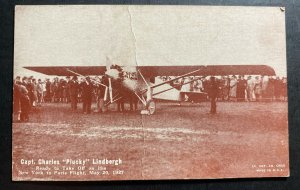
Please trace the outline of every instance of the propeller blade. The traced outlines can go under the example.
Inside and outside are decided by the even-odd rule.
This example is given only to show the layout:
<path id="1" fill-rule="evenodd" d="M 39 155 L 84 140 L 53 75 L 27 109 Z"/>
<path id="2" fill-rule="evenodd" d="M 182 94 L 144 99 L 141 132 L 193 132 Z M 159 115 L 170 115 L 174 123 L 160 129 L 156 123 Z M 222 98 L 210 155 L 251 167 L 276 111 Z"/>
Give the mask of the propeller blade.
<path id="1" fill-rule="evenodd" d="M 112 89 L 111 78 L 109 78 L 109 94 L 111 104 L 113 101 L 112 93 Z"/>
<path id="2" fill-rule="evenodd" d="M 106 85 L 104 97 L 104 101 L 108 100 L 107 99 L 107 95 L 109 86 L 108 88 Z"/>
<path id="3" fill-rule="evenodd" d="M 112 64 L 109 58 L 106 56 L 106 69 L 107 71 L 111 68 Z"/>

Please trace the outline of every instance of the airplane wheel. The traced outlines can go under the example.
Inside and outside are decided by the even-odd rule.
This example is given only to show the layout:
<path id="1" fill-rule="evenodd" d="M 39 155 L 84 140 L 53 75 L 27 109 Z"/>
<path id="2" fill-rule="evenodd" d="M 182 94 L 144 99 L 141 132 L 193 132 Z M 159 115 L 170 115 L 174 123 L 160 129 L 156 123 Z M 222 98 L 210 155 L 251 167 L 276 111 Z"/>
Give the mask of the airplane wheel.
<path id="1" fill-rule="evenodd" d="M 149 112 L 149 115 L 151 115 L 155 113 L 156 109 L 156 105 L 154 101 L 152 100 L 150 100 L 147 104 L 146 108 Z"/>

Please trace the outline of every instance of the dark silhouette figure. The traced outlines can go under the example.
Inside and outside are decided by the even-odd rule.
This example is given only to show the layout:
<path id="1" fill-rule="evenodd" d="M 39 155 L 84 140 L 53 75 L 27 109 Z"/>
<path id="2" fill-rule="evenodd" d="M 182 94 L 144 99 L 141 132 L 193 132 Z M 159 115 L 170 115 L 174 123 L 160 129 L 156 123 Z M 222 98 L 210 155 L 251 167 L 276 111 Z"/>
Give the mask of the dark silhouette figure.
<path id="1" fill-rule="evenodd" d="M 81 82 L 82 93 L 83 109 L 83 113 L 85 113 L 90 114 L 91 112 L 91 108 L 93 92 L 93 85 L 89 77 L 88 77 L 85 79 L 87 80 L 82 83 Z"/>
<path id="2" fill-rule="evenodd" d="M 77 77 L 75 76 L 68 82 L 69 96 L 70 94 L 71 108 L 72 110 L 76 110 L 77 109 L 78 97 L 78 92 L 79 88 L 78 90 L 79 85 L 77 79 Z"/>
<path id="3" fill-rule="evenodd" d="M 216 106 L 216 101 L 218 94 L 219 87 L 217 82 L 214 76 L 213 75 L 210 79 L 209 85 L 209 89 L 208 94 L 210 98 L 211 103 L 211 107 L 210 112 L 211 114 L 215 114 L 216 113 L 217 105 Z"/>

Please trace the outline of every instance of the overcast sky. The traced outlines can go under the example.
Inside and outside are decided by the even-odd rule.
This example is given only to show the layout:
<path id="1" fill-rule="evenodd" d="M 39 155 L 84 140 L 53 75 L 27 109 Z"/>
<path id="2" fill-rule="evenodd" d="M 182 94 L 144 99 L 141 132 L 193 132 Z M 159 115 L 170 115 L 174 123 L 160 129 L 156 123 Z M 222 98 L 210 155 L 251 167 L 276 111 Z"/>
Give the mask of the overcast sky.
<path id="1" fill-rule="evenodd" d="M 277 74 L 281 76 L 286 76 L 285 13 L 277 7 L 228 7 L 206 6 L 133 6 L 109 5 L 87 6 L 55 6 L 16 6 L 15 25 L 15 50 L 14 55 L 15 75 L 33 75 L 21 67 L 27 66 L 86 66 L 105 65 L 107 56 L 114 63 L 122 65 L 235 65 L 258 65 L 262 64 L 272 66 Z"/>

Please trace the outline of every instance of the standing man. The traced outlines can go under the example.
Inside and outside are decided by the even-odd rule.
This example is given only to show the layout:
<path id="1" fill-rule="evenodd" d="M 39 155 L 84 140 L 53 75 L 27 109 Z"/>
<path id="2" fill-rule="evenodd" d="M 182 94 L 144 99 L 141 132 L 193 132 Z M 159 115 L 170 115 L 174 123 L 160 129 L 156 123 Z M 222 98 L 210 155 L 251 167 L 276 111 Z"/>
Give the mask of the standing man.
<path id="1" fill-rule="evenodd" d="M 254 88 L 255 100 L 257 101 L 261 101 L 262 87 L 262 82 L 260 78 L 258 77 L 260 76 L 256 76 L 254 82 Z"/>
<path id="2" fill-rule="evenodd" d="M 209 95 L 211 101 L 211 105 L 210 114 L 216 114 L 216 101 L 218 94 L 219 87 L 217 82 L 214 76 L 211 76 L 210 79 L 208 95 Z"/>
<path id="3" fill-rule="evenodd" d="M 19 88 L 19 85 L 21 85 L 21 80 L 20 76 L 17 76 L 15 80 L 14 79 L 13 90 L 13 114 L 16 115 L 18 123 L 20 121 L 21 107 L 21 105 L 20 100 L 21 96 Z"/>
<path id="4" fill-rule="evenodd" d="M 13 89 L 18 91 L 20 100 L 20 108 L 21 106 L 20 118 L 18 118 L 21 122 L 25 122 L 29 121 L 29 114 L 31 106 L 31 104 L 30 99 L 28 95 L 28 91 L 26 87 L 20 82 L 17 81 L 14 87 L 17 89 Z"/>
<path id="5" fill-rule="evenodd" d="M 31 108 L 32 107 L 36 106 L 35 105 L 34 99 L 34 95 L 33 90 L 34 92 L 34 86 L 32 81 L 33 77 L 34 76 L 30 76 L 27 81 L 27 85 L 25 86 L 28 91 L 28 95 L 30 99 Z"/>
<path id="6" fill-rule="evenodd" d="M 244 80 L 244 76 L 239 76 L 237 87 L 237 101 L 244 101 L 245 99 L 245 92 L 247 84 L 246 80 Z"/>
<path id="7" fill-rule="evenodd" d="M 70 76 L 67 76 L 66 79 L 66 88 L 65 86 L 66 90 L 65 88 L 66 92 L 66 103 L 69 103 L 70 101 L 70 91 L 69 87 L 70 81 Z"/>
<path id="8" fill-rule="evenodd" d="M 235 75 L 233 75 L 230 81 L 230 85 L 229 98 L 233 98 L 235 100 L 237 96 L 237 80 Z"/>
<path id="9" fill-rule="evenodd" d="M 78 85 L 77 76 L 75 76 L 72 78 L 73 79 L 69 81 L 69 91 L 71 103 L 71 108 L 74 112 L 77 108 L 77 104 L 78 100 L 77 102 L 78 92 Z"/>
<path id="10" fill-rule="evenodd" d="M 31 86 L 32 84 L 32 90 L 33 98 L 33 102 L 32 103 L 34 107 L 38 105 L 38 103 L 36 102 L 38 102 L 37 87 L 37 82 L 35 78 L 33 78 L 32 81 Z"/>
<path id="11" fill-rule="evenodd" d="M 97 106 L 97 112 L 99 112 L 100 113 L 105 111 L 104 106 L 104 99 L 106 88 L 103 83 L 103 81 L 101 78 L 99 82 L 101 84 L 97 84 L 96 88 L 96 92 Z"/>
<path id="12" fill-rule="evenodd" d="M 248 101 L 253 101 L 255 100 L 254 87 L 255 86 L 254 82 L 252 78 L 252 76 L 248 76 L 247 85 L 247 97 Z"/>
<path id="13" fill-rule="evenodd" d="M 37 100 L 37 105 L 41 106 L 42 101 L 43 97 L 43 84 L 41 80 L 42 79 L 38 79 L 37 88 L 37 98 L 38 102 Z"/>
<path id="14" fill-rule="evenodd" d="M 26 100 L 25 96 L 28 97 L 29 99 L 29 103 L 28 110 L 24 110 L 24 112 L 24 113 L 28 111 L 29 112 L 31 110 L 32 106 L 31 91 L 32 87 L 30 81 L 32 79 L 25 77 L 23 77 L 22 80 L 22 86 L 26 87 L 24 88 L 26 89 L 22 88 L 21 87 L 22 93 L 23 94 L 27 94 L 24 96 L 21 96 L 21 113 L 22 111 L 23 113 L 22 109 L 25 107 L 22 105 L 26 105 L 27 100 Z M 22 113 L 21 114 L 22 117 Z M 22 118 L 21 119 L 22 121 Z"/>
<path id="15" fill-rule="evenodd" d="M 45 96 L 45 102 L 51 102 L 51 88 L 50 90 L 51 83 L 49 79 L 46 79 L 45 88 L 46 89 Z"/>
<path id="16" fill-rule="evenodd" d="M 88 114 L 92 113 L 91 112 L 91 108 L 93 92 L 93 85 L 89 77 L 86 77 L 86 80 L 81 84 L 82 92 L 83 109 L 83 113 Z"/>

